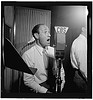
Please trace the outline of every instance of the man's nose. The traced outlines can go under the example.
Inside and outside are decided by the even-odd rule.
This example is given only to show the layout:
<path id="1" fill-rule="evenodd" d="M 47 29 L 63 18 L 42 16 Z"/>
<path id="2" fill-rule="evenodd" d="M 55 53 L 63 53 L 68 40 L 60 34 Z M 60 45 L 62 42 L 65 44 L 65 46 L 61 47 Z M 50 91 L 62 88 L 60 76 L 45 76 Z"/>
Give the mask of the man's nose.
<path id="1" fill-rule="evenodd" d="M 49 32 L 48 37 L 51 37 L 50 33 Z"/>

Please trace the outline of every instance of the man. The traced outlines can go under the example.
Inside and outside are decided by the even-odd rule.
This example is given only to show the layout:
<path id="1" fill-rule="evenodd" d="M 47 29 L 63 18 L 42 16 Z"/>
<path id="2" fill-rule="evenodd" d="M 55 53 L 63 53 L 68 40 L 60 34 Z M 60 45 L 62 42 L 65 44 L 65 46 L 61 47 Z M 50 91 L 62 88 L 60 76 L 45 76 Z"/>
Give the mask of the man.
<path id="1" fill-rule="evenodd" d="M 71 63 L 74 69 L 75 68 L 76 69 L 75 72 L 74 81 L 78 87 L 78 88 L 80 91 L 81 92 L 86 92 L 87 90 L 87 29 L 84 27 L 82 27 L 82 31 L 80 35 L 76 38 L 72 44 L 70 56 L 71 60 Z"/>
<path id="2" fill-rule="evenodd" d="M 35 75 L 31 75 L 31 74 L 24 73 L 24 80 L 25 86 L 26 84 L 29 88 L 30 86 L 30 89 L 35 91 L 37 93 L 51 93 L 51 91 L 49 91 L 49 86 L 47 85 L 48 86 L 41 85 L 46 82 L 48 78 L 48 74 L 47 76 L 48 70 L 47 71 L 48 64 L 46 63 L 48 63 L 45 55 L 46 55 L 48 56 L 47 57 L 51 56 L 49 57 L 55 58 L 54 55 L 54 48 L 49 46 L 50 44 L 50 33 L 49 29 L 46 25 L 42 24 L 39 24 L 37 25 L 33 28 L 32 33 L 33 37 L 35 38 L 36 44 L 24 53 L 22 57 L 26 63 L 27 63 L 28 67 L 37 68 L 37 73 L 36 71 Z M 64 79 L 62 86 L 63 86 L 65 79 L 63 77 L 64 77 L 63 73 L 64 71 L 63 67 L 62 70 L 63 68 L 62 73 L 63 76 L 62 77 L 63 81 Z M 45 56 L 45 59 L 44 57 Z"/>

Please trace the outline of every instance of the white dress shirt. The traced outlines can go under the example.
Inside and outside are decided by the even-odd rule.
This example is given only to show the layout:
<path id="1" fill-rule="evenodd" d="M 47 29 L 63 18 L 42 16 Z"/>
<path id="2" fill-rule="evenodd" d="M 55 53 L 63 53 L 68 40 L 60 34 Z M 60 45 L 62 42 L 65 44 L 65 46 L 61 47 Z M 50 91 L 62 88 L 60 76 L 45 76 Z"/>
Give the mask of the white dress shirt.
<path id="1" fill-rule="evenodd" d="M 39 85 L 41 83 L 45 82 L 47 79 L 47 71 L 45 66 L 44 65 L 43 52 L 43 48 L 39 46 L 37 44 L 35 45 L 24 53 L 22 57 L 25 62 L 27 63 L 28 67 L 37 68 L 37 73 L 36 71 L 35 75 L 31 75 L 31 74 L 24 73 L 24 81 L 25 85 L 30 86 L 28 87 L 32 87 L 30 88 L 36 91 L 36 92 L 45 93 L 46 93 L 47 89 L 47 88 L 44 87 Z M 46 50 L 46 54 L 51 57 L 54 58 L 54 48 L 49 46 Z M 62 73 L 61 75 L 65 76 L 63 74 L 63 70 L 61 71 Z M 61 68 L 63 69 L 63 67 Z"/>
<path id="2" fill-rule="evenodd" d="M 37 68 L 38 69 L 36 73 L 34 74 L 36 75 L 32 75 L 30 74 L 24 73 L 24 83 L 33 89 L 37 91 L 35 92 L 46 93 L 47 89 L 39 85 L 41 83 L 46 81 L 47 79 L 47 74 L 44 64 L 43 58 L 43 54 L 42 51 L 43 53 L 43 48 L 37 45 L 34 46 L 25 52 L 22 57 L 26 63 L 27 63 L 28 67 Z"/>
<path id="3" fill-rule="evenodd" d="M 84 77 L 87 78 L 87 39 L 84 35 L 80 34 L 78 37 L 78 38 L 75 39 L 72 45 L 71 50 L 70 56 L 71 60 L 71 63 L 74 68 L 79 69 Z"/>

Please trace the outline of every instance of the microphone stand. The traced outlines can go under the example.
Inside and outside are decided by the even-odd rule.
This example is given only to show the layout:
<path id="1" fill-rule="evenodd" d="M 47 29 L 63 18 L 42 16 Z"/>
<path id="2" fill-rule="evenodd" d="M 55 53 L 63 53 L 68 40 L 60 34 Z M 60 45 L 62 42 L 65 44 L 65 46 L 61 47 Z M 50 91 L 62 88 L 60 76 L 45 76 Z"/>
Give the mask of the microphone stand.
<path id="1" fill-rule="evenodd" d="M 58 71 L 57 69 L 56 83 L 56 87 L 55 90 L 56 88 L 56 93 L 61 93 L 61 82 L 62 84 L 61 75 L 61 68 L 62 62 L 64 59 L 64 51 L 57 51 L 56 54 L 57 67 Z"/>
<path id="2" fill-rule="evenodd" d="M 58 67 L 57 65 L 58 69 L 56 80 L 56 93 L 60 93 L 61 91 L 61 84 L 62 82 L 61 77 L 60 73 L 61 75 L 61 58 L 58 58 Z"/>

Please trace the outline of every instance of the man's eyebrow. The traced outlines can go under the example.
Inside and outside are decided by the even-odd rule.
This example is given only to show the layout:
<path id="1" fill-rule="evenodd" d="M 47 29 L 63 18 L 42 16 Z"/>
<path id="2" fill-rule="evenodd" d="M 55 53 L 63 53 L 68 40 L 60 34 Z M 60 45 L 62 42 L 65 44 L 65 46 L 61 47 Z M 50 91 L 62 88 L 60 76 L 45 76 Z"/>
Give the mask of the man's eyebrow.
<path id="1" fill-rule="evenodd" d="M 44 30 L 50 31 L 46 28 Z"/>

